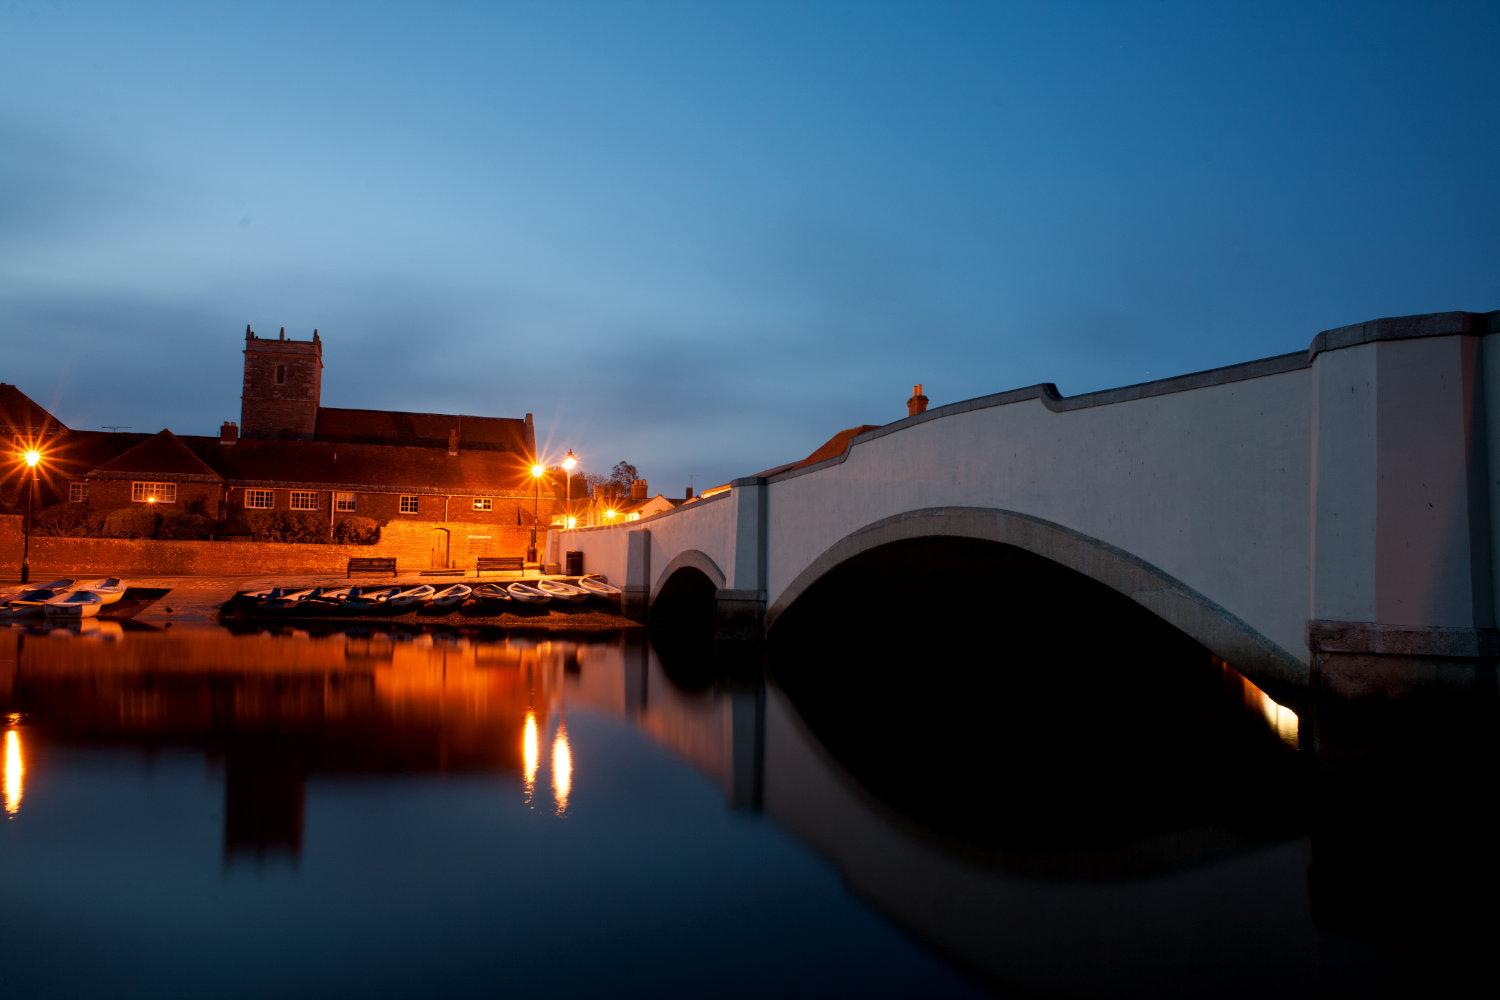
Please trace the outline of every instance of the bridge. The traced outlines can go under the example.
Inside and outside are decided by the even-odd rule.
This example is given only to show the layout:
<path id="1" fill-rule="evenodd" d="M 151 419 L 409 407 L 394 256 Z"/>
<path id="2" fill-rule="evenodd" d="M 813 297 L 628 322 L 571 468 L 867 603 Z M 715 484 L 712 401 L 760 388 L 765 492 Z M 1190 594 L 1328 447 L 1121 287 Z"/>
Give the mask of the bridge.
<path id="1" fill-rule="evenodd" d="M 840 565 L 913 539 L 964 539 L 1013 547 L 1103 584 L 1196 640 L 1258 683 L 1357 693 L 1440 674 L 1462 686 L 1493 684 L 1496 653 L 1497 480 L 1500 470 L 1500 319 L 1497 313 L 1444 313 L 1376 320 L 1319 333 L 1308 350 L 1159 381 L 1065 398 L 1049 383 L 941 406 L 855 436 L 845 452 L 824 461 L 733 481 L 728 491 L 640 521 L 552 534 L 548 551 L 581 550 L 586 568 L 625 583 L 627 611 L 649 618 L 659 598 L 686 578 L 713 590 L 721 636 L 761 638 L 819 580 Z"/>

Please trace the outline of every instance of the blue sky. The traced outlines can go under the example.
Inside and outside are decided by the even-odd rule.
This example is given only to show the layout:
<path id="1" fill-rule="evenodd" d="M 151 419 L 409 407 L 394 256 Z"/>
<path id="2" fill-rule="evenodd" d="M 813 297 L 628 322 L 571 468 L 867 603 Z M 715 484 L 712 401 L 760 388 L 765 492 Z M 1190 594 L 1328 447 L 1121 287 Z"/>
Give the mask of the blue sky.
<path id="1" fill-rule="evenodd" d="M 676 495 L 804 456 L 839 428 L 902 418 L 911 384 L 921 382 L 935 405 L 1049 380 L 1069 395 L 1304 349 L 1319 330 L 1387 315 L 1500 306 L 1500 91 L 1489 55 L 1500 40 L 1500 4 L 1490 3 L 710 3 L 12 3 L 0 5 L 0 374 L 75 427 L 209 434 L 238 415 L 243 331 L 325 339 L 325 405 L 510 416 L 534 412 L 547 458 L 572 447 L 592 472 L 629 459 L 656 489 Z"/>

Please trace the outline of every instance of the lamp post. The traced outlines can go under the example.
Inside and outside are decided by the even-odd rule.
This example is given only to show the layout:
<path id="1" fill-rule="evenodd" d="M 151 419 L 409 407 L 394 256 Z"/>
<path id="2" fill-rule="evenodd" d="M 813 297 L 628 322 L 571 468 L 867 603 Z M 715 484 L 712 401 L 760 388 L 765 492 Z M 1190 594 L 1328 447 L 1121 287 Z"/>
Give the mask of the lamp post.
<path id="1" fill-rule="evenodd" d="M 566 490 L 566 500 L 563 527 L 567 529 L 572 527 L 571 506 L 571 470 L 577 465 L 577 460 L 570 448 L 562 463 L 565 472 Z"/>
<path id="2" fill-rule="evenodd" d="M 533 477 L 535 486 L 533 518 L 530 535 L 530 543 L 527 554 L 527 562 L 537 562 L 536 535 L 536 526 L 538 515 L 540 480 L 546 470 L 538 463 L 531 466 L 531 473 Z"/>
<path id="3" fill-rule="evenodd" d="M 37 467 L 41 458 L 39 451 L 32 449 L 24 453 L 24 459 L 31 472 L 31 476 L 27 486 L 27 500 L 23 546 L 23 557 L 21 567 L 20 581 L 23 585 L 29 582 L 29 544 L 33 515 L 33 500 L 36 489 L 37 477 Z"/>

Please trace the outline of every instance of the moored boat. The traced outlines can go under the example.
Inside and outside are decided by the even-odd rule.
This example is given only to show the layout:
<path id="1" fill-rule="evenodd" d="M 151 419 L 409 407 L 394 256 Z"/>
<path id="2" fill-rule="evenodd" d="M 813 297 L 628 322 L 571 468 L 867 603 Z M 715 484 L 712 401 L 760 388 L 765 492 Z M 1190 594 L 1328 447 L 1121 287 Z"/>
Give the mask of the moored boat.
<path id="1" fill-rule="evenodd" d="M 445 608 L 450 608 L 458 606 L 468 599 L 472 592 L 472 588 L 464 584 L 452 584 L 434 593 L 430 599 L 430 603 L 435 606 Z"/>
<path id="2" fill-rule="evenodd" d="M 119 602 L 128 586 L 122 579 L 114 577 L 108 577 L 81 581 L 76 584 L 78 590 L 90 592 L 98 595 L 101 599 L 101 604 L 106 606 Z"/>
<path id="3" fill-rule="evenodd" d="M 62 593 L 42 605 L 43 613 L 48 617 L 79 618 L 92 617 L 97 616 L 105 600 L 98 594 L 89 590 L 76 589 Z"/>
<path id="4" fill-rule="evenodd" d="M 590 595 L 585 591 L 570 584 L 559 581 L 547 580 L 539 580 L 536 585 L 537 589 L 554 599 L 565 601 L 571 603 L 579 603 L 585 600 Z"/>
<path id="5" fill-rule="evenodd" d="M 381 587 L 367 588 L 355 587 L 340 605 L 340 611 L 350 614 L 362 614 L 371 612 L 388 603 L 391 598 L 402 592 L 402 588 L 398 586 L 383 586 Z"/>
<path id="6" fill-rule="evenodd" d="M 490 582 L 473 587 L 472 596 L 475 602 L 492 609 L 502 608 L 510 604 L 512 599 L 504 584 Z"/>
<path id="7" fill-rule="evenodd" d="M 615 603 L 620 603 L 622 596 L 621 589 L 610 584 L 598 577 L 589 576 L 580 578 L 575 585 L 592 596 Z"/>
<path id="8" fill-rule="evenodd" d="M 406 609 L 417 607 L 426 604 L 436 592 L 433 586 L 426 584 L 421 584 L 404 590 L 388 599 L 388 603 L 394 607 Z"/>
<path id="9" fill-rule="evenodd" d="M 0 613 L 8 617 L 39 615 L 43 614 L 42 608 L 49 601 L 76 588 L 77 580 L 70 578 L 63 578 L 23 589 L 8 601 Z"/>
<path id="10" fill-rule="evenodd" d="M 552 597 L 533 586 L 526 583 L 517 582 L 507 585 L 506 589 L 512 600 L 522 604 L 533 605 L 541 605 L 549 603 Z"/>
<path id="11" fill-rule="evenodd" d="M 258 603 L 257 610 L 262 613 L 277 614 L 284 614 L 300 609 L 307 600 L 320 594 L 322 589 L 317 587 L 293 591 L 285 591 L 277 596 L 268 598 Z"/>

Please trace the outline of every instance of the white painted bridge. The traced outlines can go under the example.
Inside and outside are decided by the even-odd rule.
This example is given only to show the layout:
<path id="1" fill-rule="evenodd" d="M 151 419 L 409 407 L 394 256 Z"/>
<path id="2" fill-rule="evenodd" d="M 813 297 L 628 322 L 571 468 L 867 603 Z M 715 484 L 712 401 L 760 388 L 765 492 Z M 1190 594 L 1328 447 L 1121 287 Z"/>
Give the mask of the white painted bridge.
<path id="1" fill-rule="evenodd" d="M 1003 543 L 1061 564 L 1122 593 L 1256 679 L 1307 687 L 1336 673 L 1349 694 L 1386 664 L 1457 666 L 1462 679 L 1493 673 L 1496 644 L 1496 483 L 1500 459 L 1500 313 L 1454 312 L 1374 321 L 1319 333 L 1308 350 L 1187 376 L 1068 398 L 1045 384 L 943 406 L 859 435 L 844 454 L 813 465 L 734 481 L 729 491 L 638 522 L 553 534 L 548 551 L 581 550 L 586 569 L 625 583 L 628 606 L 643 615 L 675 574 L 698 573 L 714 585 L 722 627 L 762 634 L 819 578 L 848 559 L 903 539 L 946 537 Z"/>

